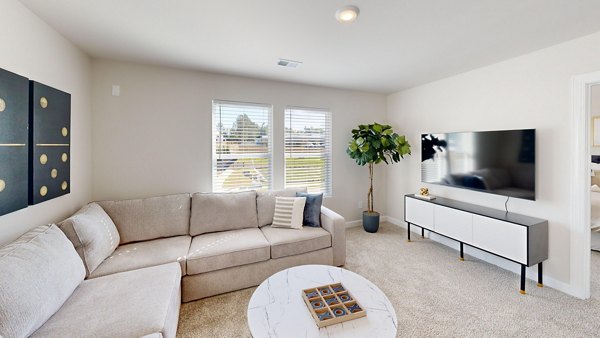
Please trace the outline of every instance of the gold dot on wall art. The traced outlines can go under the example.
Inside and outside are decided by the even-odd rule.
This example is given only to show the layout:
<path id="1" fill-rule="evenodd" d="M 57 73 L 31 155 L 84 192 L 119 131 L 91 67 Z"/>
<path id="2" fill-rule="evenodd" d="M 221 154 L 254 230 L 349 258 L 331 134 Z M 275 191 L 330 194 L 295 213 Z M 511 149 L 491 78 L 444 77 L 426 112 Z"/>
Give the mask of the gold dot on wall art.
<path id="1" fill-rule="evenodd" d="M 6 108 L 6 103 L 4 99 L 0 98 L 0 112 L 3 112 Z"/>
<path id="2" fill-rule="evenodd" d="M 6 187 L 6 182 L 4 180 L 0 179 L 0 192 L 4 191 L 4 190 Z"/>
<path id="3" fill-rule="evenodd" d="M 51 176 L 52 178 L 56 178 L 58 174 L 58 173 L 57 169 L 52 169 L 51 172 Z"/>
<path id="4" fill-rule="evenodd" d="M 43 186 L 41 187 L 39 192 L 41 196 L 46 196 L 48 192 L 48 188 L 45 186 Z"/>
<path id="5" fill-rule="evenodd" d="M 61 188 L 63 191 L 67 189 L 68 187 L 68 183 L 65 181 L 63 181 L 61 185 Z"/>
<path id="6" fill-rule="evenodd" d="M 41 97 L 40 100 L 40 106 L 43 108 L 47 108 L 48 104 L 48 100 L 44 97 Z"/>
<path id="7" fill-rule="evenodd" d="M 68 161 L 68 157 L 67 153 L 63 153 L 61 156 L 62 163 L 63 162 L 67 163 L 66 162 Z"/>
<path id="8" fill-rule="evenodd" d="M 61 131 L 62 135 L 62 136 L 66 137 L 68 134 L 68 129 L 65 127 L 63 127 Z"/>
<path id="9" fill-rule="evenodd" d="M 48 158 L 46 154 L 42 154 L 40 157 L 40 159 L 39 159 L 41 164 L 43 165 L 47 163 L 48 159 Z"/>

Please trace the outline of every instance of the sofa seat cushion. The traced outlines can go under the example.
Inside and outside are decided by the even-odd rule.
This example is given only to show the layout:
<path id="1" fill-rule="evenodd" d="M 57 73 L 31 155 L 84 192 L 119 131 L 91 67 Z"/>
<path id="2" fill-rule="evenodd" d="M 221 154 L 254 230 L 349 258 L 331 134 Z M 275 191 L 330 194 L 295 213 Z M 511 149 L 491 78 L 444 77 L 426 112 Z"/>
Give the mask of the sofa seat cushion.
<path id="1" fill-rule="evenodd" d="M 38 330 L 34 333 L 33 337 L 140 337 L 159 333 L 164 337 L 175 337 L 178 321 L 180 305 L 180 287 L 181 271 L 178 263 L 171 263 L 157 266 L 114 274 L 98 278 L 84 280 L 59 310 Z"/>
<path id="2" fill-rule="evenodd" d="M 174 262 L 179 262 L 183 276 L 186 272 L 186 267 L 185 260 L 190 247 L 191 237 L 186 235 L 133 243 L 119 246 L 96 270 L 91 273 L 90 278 L 94 278 L 111 274 L 164 264 Z"/>
<path id="3" fill-rule="evenodd" d="M 0 337 L 27 337 L 35 331 L 53 315 L 68 299 L 84 279 L 85 275 L 85 269 L 81 260 L 71 243 L 60 229 L 55 225 L 43 225 L 35 228 L 26 233 L 13 242 L 0 248 Z"/>
<path id="4" fill-rule="evenodd" d="M 247 229 L 235 230 L 199 235 L 193 238 L 187 260 L 187 274 L 190 275 L 223 269 L 257 262 L 269 260 L 270 256 L 270 250 L 269 243 L 258 228 L 251 228 Z"/>
<path id="5" fill-rule="evenodd" d="M 228 193 L 196 193 L 192 195 L 192 200 L 190 226 L 190 235 L 194 236 L 206 233 L 258 227 L 257 214 L 256 191 L 244 191 L 246 192 Z"/>
<path id="6" fill-rule="evenodd" d="M 184 194 L 168 195 L 141 199 L 137 199 L 113 201 L 102 201 L 98 203 L 112 219 L 115 224 L 120 235 L 120 244 L 126 244 L 132 242 L 144 241 L 159 238 L 164 238 L 189 234 L 190 208 L 191 202 L 189 192 Z"/>
<path id="7" fill-rule="evenodd" d="M 113 221 L 97 203 L 91 203 L 81 208 L 77 213 L 60 223 L 59 227 L 65 234 L 73 244 L 77 252 L 81 258 L 86 268 L 86 278 L 110 255 L 111 255 L 119 244 L 120 240 L 119 234 Z"/>
<path id="8" fill-rule="evenodd" d="M 304 227 L 298 230 L 294 229 L 274 228 L 271 226 L 261 227 L 261 230 L 271 246 L 271 258 L 278 258 L 301 254 L 329 247 L 331 247 L 331 236 L 329 232 L 319 227 Z"/>

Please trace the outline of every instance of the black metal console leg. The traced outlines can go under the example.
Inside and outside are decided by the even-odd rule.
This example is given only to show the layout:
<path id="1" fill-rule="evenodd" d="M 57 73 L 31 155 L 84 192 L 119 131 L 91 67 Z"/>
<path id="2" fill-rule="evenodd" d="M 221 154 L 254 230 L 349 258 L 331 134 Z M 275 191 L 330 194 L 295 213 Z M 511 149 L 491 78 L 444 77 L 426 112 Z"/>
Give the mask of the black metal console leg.
<path id="1" fill-rule="evenodd" d="M 526 268 L 526 267 L 523 263 L 521 266 L 520 289 L 520 293 L 524 295 L 526 294 L 525 289 Z"/>
<path id="2" fill-rule="evenodd" d="M 424 237 L 424 228 L 421 228 L 421 233 L 423 239 Z"/>
<path id="3" fill-rule="evenodd" d="M 464 243 L 460 242 L 460 261 L 464 261 L 464 253 L 463 244 Z"/>
<path id="4" fill-rule="evenodd" d="M 410 227 L 411 223 L 407 223 L 407 242 L 410 242 L 411 241 L 410 234 L 411 230 L 410 232 Z"/>
<path id="5" fill-rule="evenodd" d="M 538 265 L 538 282 L 537 286 L 539 287 L 543 287 L 543 272 L 542 263 L 541 261 Z"/>

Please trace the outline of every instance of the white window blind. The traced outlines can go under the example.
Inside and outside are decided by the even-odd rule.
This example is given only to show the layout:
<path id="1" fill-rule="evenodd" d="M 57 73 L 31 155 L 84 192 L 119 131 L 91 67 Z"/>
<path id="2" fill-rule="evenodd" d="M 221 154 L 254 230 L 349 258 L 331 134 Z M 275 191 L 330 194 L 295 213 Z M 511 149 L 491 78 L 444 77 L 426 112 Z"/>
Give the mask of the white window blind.
<path id="1" fill-rule="evenodd" d="M 272 130 L 271 126 L 272 106 L 260 104 L 219 101 L 214 100 L 213 105 L 213 192 L 222 192 L 241 191 L 255 189 L 271 189 L 272 185 Z"/>
<path id="2" fill-rule="evenodd" d="M 324 110 L 308 108 L 287 107 L 285 111 L 285 187 L 307 187 L 310 193 L 323 193 L 327 196 L 332 195 L 331 136 L 331 113 Z"/>

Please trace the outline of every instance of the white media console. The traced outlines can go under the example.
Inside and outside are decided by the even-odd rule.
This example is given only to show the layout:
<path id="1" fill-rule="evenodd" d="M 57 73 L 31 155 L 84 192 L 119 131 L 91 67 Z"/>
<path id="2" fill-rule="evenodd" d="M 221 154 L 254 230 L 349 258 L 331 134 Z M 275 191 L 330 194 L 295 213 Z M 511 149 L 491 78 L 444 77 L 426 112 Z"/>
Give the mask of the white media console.
<path id="1" fill-rule="evenodd" d="M 424 200 L 412 195 L 405 195 L 405 221 L 408 227 L 408 241 L 410 241 L 410 226 L 414 225 L 421 228 L 423 237 L 425 229 L 432 232 L 460 242 L 460 258 L 464 260 L 463 244 L 479 249 L 520 264 L 521 268 L 520 292 L 525 295 L 525 279 L 526 267 L 538 264 L 538 286 L 543 287 L 542 270 L 542 262 L 548 258 L 548 221 L 540 219 L 439 197 L 433 200 Z"/>

